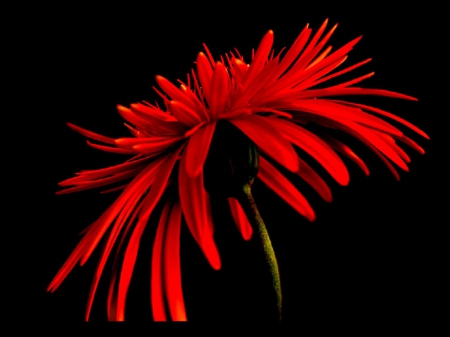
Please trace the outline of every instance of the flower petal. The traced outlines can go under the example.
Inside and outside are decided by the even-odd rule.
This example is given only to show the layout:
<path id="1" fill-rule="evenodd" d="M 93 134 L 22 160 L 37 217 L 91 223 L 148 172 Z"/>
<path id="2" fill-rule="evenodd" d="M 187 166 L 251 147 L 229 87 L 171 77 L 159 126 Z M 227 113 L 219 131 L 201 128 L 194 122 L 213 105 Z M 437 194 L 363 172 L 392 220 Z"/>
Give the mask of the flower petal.
<path id="1" fill-rule="evenodd" d="M 251 239 L 253 232 L 253 230 L 246 215 L 239 202 L 234 198 L 228 198 L 228 202 L 232 216 L 243 238 L 247 241 Z"/>
<path id="2" fill-rule="evenodd" d="M 198 55 L 197 60 L 197 70 L 198 76 L 203 93 L 204 96 L 209 103 L 209 99 L 210 101 L 211 82 L 213 71 L 211 64 L 204 53 L 200 52 Z"/>
<path id="3" fill-rule="evenodd" d="M 274 126 L 264 117 L 254 115 L 246 118 L 229 120 L 230 122 L 240 129 L 243 133 L 255 143 L 261 150 L 274 159 L 287 169 L 293 172 L 297 171 L 299 167 L 297 154 L 292 146 Z"/>
<path id="4" fill-rule="evenodd" d="M 119 316 L 124 316 L 125 306 L 125 301 L 136 259 L 141 237 L 145 228 L 150 215 L 166 188 L 170 175 L 181 150 L 181 147 L 165 160 L 157 174 L 154 183 L 149 192 L 145 197 L 143 201 L 143 211 L 140 215 L 137 223 L 130 237 L 125 253 L 119 282 L 118 296 L 117 311 Z"/>
<path id="5" fill-rule="evenodd" d="M 201 128 L 191 135 L 188 143 L 186 149 L 186 154 L 185 167 L 186 171 L 190 177 L 194 177 L 200 174 L 203 170 L 203 166 L 205 162 L 210 146 L 211 140 L 215 129 L 216 123 L 211 123 Z"/>
<path id="6" fill-rule="evenodd" d="M 173 321 L 186 321 L 187 319 L 182 290 L 180 259 L 180 240 L 181 218 L 182 215 L 180 205 L 176 202 L 172 207 L 168 221 L 164 245 L 164 279 L 165 289 L 169 310 Z"/>
<path id="7" fill-rule="evenodd" d="M 165 231 L 166 231 L 167 221 L 170 209 L 170 202 L 167 201 L 160 216 L 153 247 L 151 265 L 151 302 L 153 317 L 154 321 L 167 321 L 164 300 L 163 279 L 163 269 L 162 265 L 163 257 L 163 246 Z"/>
<path id="8" fill-rule="evenodd" d="M 305 198 L 294 186 L 289 180 L 285 177 L 271 164 L 260 155 L 260 164 L 257 178 L 258 178 L 271 189 L 289 204 L 298 212 L 310 221 L 315 221 L 315 213 Z"/>
<path id="9" fill-rule="evenodd" d="M 102 142 L 108 144 L 114 144 L 114 138 L 106 137 L 80 127 L 75 125 L 71 123 L 66 123 L 67 126 L 81 134 L 86 137 Z"/>
<path id="10" fill-rule="evenodd" d="M 362 160 L 362 159 L 353 152 L 348 146 L 337 140 L 329 136 L 323 135 L 322 135 L 326 140 L 329 145 L 338 151 L 346 156 L 358 165 L 365 174 L 366 176 L 370 176 L 370 172 L 367 166 Z"/>
<path id="11" fill-rule="evenodd" d="M 213 120 L 215 120 L 219 114 L 225 112 L 227 103 L 230 86 L 230 80 L 229 76 L 225 67 L 222 62 L 217 62 L 214 68 L 214 72 L 212 76 L 211 87 L 211 91 L 209 97 L 209 102 L 211 118 Z"/>
<path id="12" fill-rule="evenodd" d="M 208 193 L 204 190 L 203 173 L 193 177 L 189 176 L 186 171 L 186 165 L 187 156 L 185 152 L 182 156 L 179 168 L 179 192 L 180 202 L 184 216 L 189 229 L 194 238 L 199 245 L 210 264 L 216 270 L 220 269 L 221 265 L 219 254 L 213 238 L 213 226 L 209 198 Z"/>
<path id="13" fill-rule="evenodd" d="M 250 83 L 263 67 L 268 58 L 270 52 L 273 44 L 274 35 L 272 30 L 269 30 L 265 35 L 261 41 L 256 52 L 248 70 L 245 75 L 243 79 L 242 84 L 244 87 Z"/>
<path id="14" fill-rule="evenodd" d="M 332 201 L 332 195 L 330 189 L 324 180 L 304 161 L 300 159 L 300 163 L 299 168 L 297 174 L 316 190 L 316 191 L 325 201 L 330 202 Z"/>
<path id="15" fill-rule="evenodd" d="M 347 185 L 350 179 L 348 171 L 345 165 L 339 157 L 328 145 L 328 144 L 309 131 L 289 121 L 277 118 L 270 118 L 270 121 L 274 126 L 283 131 L 283 137 L 305 151 L 320 163 L 333 177 L 340 185 Z"/>
<path id="16" fill-rule="evenodd" d="M 172 100 L 169 105 L 169 109 L 172 114 L 177 118 L 177 120 L 188 127 L 192 127 L 200 123 L 201 123 L 201 118 L 197 112 L 184 104 L 180 101 Z"/>

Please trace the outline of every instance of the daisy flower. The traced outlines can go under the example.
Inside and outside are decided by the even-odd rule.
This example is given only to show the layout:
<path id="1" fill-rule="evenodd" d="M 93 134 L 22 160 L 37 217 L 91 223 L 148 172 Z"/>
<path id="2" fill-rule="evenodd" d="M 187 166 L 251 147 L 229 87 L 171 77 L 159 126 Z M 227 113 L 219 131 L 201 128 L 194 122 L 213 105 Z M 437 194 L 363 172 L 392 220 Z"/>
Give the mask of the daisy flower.
<path id="1" fill-rule="evenodd" d="M 354 162 L 368 175 L 370 170 L 339 133 L 351 135 L 372 150 L 398 180 L 397 168 L 407 171 L 410 158 L 401 145 L 405 145 L 423 154 L 424 150 L 401 130 L 409 129 L 427 139 L 426 134 L 412 124 L 389 112 L 373 106 L 344 100 L 339 97 L 371 95 L 410 100 L 417 100 L 407 95 L 381 89 L 357 87 L 358 83 L 372 76 L 373 72 L 349 80 L 339 81 L 340 77 L 368 63 L 370 58 L 351 65 L 344 65 L 348 54 L 361 38 L 356 38 L 334 51 L 327 44 L 337 26 L 327 29 L 327 19 L 315 33 L 306 25 L 290 48 L 277 53 L 272 49 L 274 34 L 271 30 L 264 36 L 248 64 L 236 49 L 215 60 L 207 48 L 198 54 L 194 68 L 187 75 L 186 80 L 174 84 L 162 76 L 157 75 L 155 91 L 160 98 L 160 103 L 142 102 L 116 107 L 131 135 L 114 139 L 68 123 L 69 127 L 88 138 L 87 143 L 98 150 L 126 155 L 127 159 L 119 164 L 101 169 L 81 171 L 74 177 L 61 182 L 62 190 L 56 193 L 62 194 L 97 188 L 121 192 L 116 200 L 97 220 L 84 230 L 82 239 L 49 285 L 48 290 L 54 292 L 78 263 L 84 264 L 102 240 L 103 246 L 88 298 L 86 317 L 88 321 L 96 290 L 108 260 L 113 259 L 107 302 L 108 320 L 124 320 L 126 299 L 141 239 L 149 219 L 158 204 L 162 208 L 154 240 L 151 261 L 151 304 L 154 321 L 187 321 L 180 268 L 180 228 L 186 225 L 209 263 L 216 270 L 221 268 L 220 256 L 214 240 L 214 226 L 211 214 L 210 195 L 216 192 L 226 197 L 235 222 L 244 239 L 249 241 L 256 227 L 262 242 L 273 278 L 278 308 L 281 313 L 281 290 L 276 258 L 266 229 L 251 194 L 251 185 L 256 178 L 267 186 L 309 221 L 314 221 L 316 215 L 309 202 L 286 176 L 290 172 L 302 178 L 327 202 L 333 197 L 325 180 L 313 167 L 318 164 L 341 186 L 349 183 L 349 172 L 341 156 Z"/>

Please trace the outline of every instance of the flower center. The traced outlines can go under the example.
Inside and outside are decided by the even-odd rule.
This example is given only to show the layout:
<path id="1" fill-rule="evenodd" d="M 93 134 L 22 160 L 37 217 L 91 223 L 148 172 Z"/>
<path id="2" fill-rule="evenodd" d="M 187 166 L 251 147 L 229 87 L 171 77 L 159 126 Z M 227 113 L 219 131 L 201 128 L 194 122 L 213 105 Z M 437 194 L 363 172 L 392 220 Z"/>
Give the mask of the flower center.
<path id="1" fill-rule="evenodd" d="M 204 179 L 205 189 L 211 194 L 220 194 L 227 197 L 234 196 L 242 191 L 243 186 L 252 184 L 258 172 L 258 148 L 245 134 L 232 124 L 225 120 L 221 120 L 217 122 L 216 130 L 214 134 L 204 168 Z"/>

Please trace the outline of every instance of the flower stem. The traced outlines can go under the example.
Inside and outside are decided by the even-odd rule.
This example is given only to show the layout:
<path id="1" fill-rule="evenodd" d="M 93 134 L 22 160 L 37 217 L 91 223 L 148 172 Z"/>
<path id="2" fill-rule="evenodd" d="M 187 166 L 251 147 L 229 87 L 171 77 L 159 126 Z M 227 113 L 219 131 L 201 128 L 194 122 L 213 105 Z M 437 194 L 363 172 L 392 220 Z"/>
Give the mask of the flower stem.
<path id="1" fill-rule="evenodd" d="M 277 301 L 278 320 L 281 320 L 281 311 L 282 299 L 280 278 L 277 260 L 275 254 L 268 232 L 254 200 L 251 191 L 250 184 L 245 184 L 242 189 L 242 192 L 239 197 L 241 205 L 246 213 L 250 223 L 258 228 L 258 232 L 262 243 L 266 259 L 269 265 L 270 271 L 272 276 L 273 286 L 276 293 Z"/>

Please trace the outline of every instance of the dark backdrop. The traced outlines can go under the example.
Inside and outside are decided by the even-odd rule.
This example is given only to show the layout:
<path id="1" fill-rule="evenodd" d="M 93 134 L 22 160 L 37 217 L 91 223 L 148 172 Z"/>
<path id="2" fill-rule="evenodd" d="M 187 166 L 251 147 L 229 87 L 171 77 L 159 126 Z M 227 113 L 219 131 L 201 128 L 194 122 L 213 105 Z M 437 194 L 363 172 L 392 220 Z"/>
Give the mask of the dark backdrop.
<path id="1" fill-rule="evenodd" d="M 82 169 L 94 169 L 123 161 L 121 155 L 105 154 L 87 147 L 82 137 L 65 126 L 70 122 L 102 134 L 117 138 L 128 133 L 114 107 L 144 100 L 154 101 L 158 96 L 151 90 L 158 73 L 171 80 L 184 79 L 205 42 L 216 57 L 237 47 L 247 60 L 269 28 L 275 32 L 275 51 L 290 45 L 307 22 L 316 31 L 325 18 L 339 25 L 330 43 L 336 48 L 362 34 L 362 39 L 350 54 L 349 64 L 372 56 L 373 61 L 363 68 L 377 73 L 363 85 L 397 91 L 419 98 L 417 103 L 386 98 L 375 99 L 371 102 L 413 122 L 431 136 L 430 141 L 411 135 L 427 151 L 424 156 L 408 151 L 412 158 L 409 172 L 402 172 L 398 183 L 369 150 L 359 153 L 369 163 L 370 177 L 365 177 L 357 167 L 350 164 L 351 181 L 348 187 L 340 187 L 327 177 L 335 200 L 329 205 L 307 190 L 318 220 L 310 224 L 264 187 L 255 185 L 255 196 L 267 225 L 279 261 L 282 283 L 284 320 L 301 324 L 362 321 L 374 326 L 384 322 L 416 322 L 427 316 L 438 320 L 440 313 L 433 308 L 441 301 L 443 230 L 446 225 L 447 177 L 444 171 L 444 123 L 443 86 L 434 80 L 446 70 L 440 51 L 439 36 L 442 23 L 438 19 L 441 9 L 432 7 L 395 9 L 379 3 L 361 3 L 357 6 L 276 2 L 268 4 L 212 3 L 206 6 L 166 4 L 133 8 L 129 6 L 38 8 L 29 10 L 30 20 L 22 21 L 27 30 L 26 39 L 17 42 L 19 60 L 26 77 L 21 82 L 20 97 L 27 100 L 18 110 L 25 112 L 28 142 L 19 152 L 21 179 L 26 197 L 17 198 L 19 235 L 30 240 L 22 242 L 15 267 L 23 271 L 21 293 L 31 290 L 34 297 L 25 296 L 14 304 L 20 317 L 32 316 L 43 321 L 83 321 L 85 306 L 98 252 L 82 267 L 76 267 L 59 289 L 51 295 L 44 290 L 79 241 L 78 233 L 98 217 L 114 199 L 115 195 L 101 195 L 93 191 L 55 197 L 57 183 Z M 242 241 L 221 203 L 213 205 L 217 218 L 216 237 L 223 262 L 222 271 L 216 272 L 209 267 L 186 229 L 182 235 L 182 275 L 188 318 L 193 321 L 217 319 L 226 321 L 272 319 L 271 285 L 256 236 L 249 242 Z M 126 316 L 131 320 L 150 320 L 149 293 L 149 259 L 153 236 L 150 229 L 142 241 L 142 253 L 131 286 Z M 105 321 L 107 282 L 101 282 L 91 318 L 96 321 Z"/>

